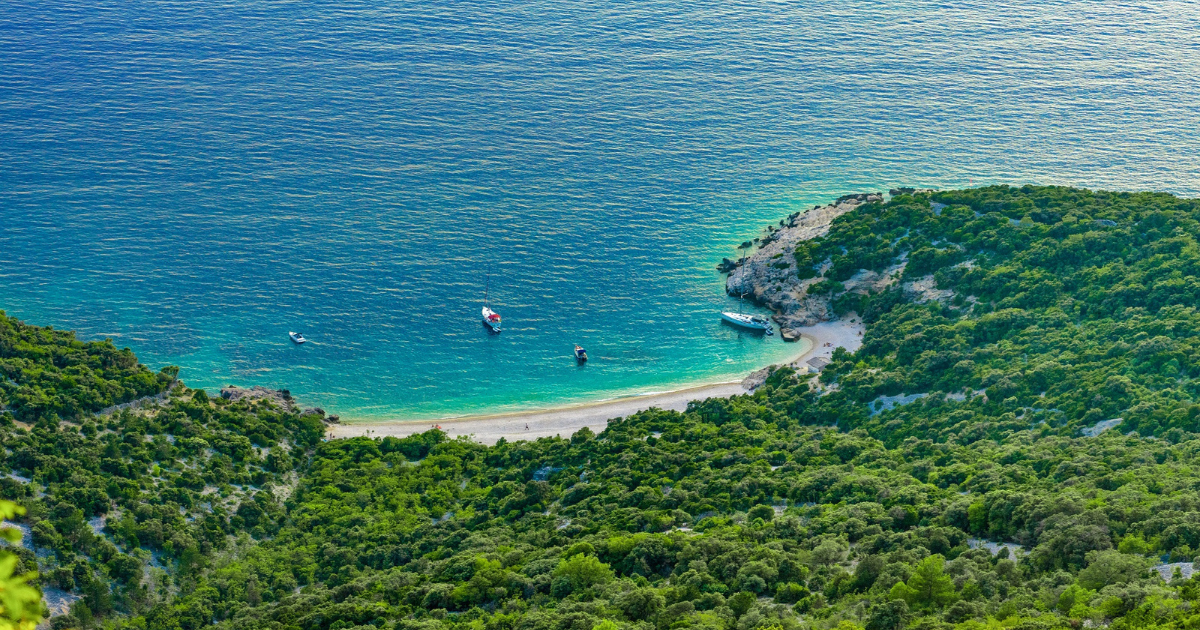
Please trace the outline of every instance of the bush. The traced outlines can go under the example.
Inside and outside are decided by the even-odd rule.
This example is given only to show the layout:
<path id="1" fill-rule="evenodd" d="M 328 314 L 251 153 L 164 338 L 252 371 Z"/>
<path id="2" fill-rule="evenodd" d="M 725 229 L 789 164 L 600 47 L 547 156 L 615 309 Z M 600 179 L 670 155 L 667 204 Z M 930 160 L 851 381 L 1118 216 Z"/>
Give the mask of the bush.
<path id="1" fill-rule="evenodd" d="M 810 595 L 811 594 L 808 588 L 795 582 L 780 585 L 776 590 L 774 597 L 775 603 L 789 604 L 793 604 Z"/>
<path id="2" fill-rule="evenodd" d="M 775 512 L 773 507 L 769 505 L 757 505 L 749 510 L 747 514 L 747 519 L 752 522 L 757 519 L 761 519 L 764 521 L 768 522 L 772 521 L 775 515 Z"/>
<path id="3" fill-rule="evenodd" d="M 1083 589 L 1098 590 L 1109 585 L 1126 583 L 1140 578 L 1146 573 L 1147 563 L 1145 559 L 1139 556 L 1128 555 L 1115 550 L 1087 552 L 1087 566 L 1078 574 L 1078 583 Z"/>
<path id="4" fill-rule="evenodd" d="M 581 554 L 577 554 L 563 561 L 555 568 L 554 573 L 555 578 L 564 578 L 568 583 L 572 592 L 610 581 L 613 577 L 613 573 L 608 565 L 602 562 L 594 556 Z"/>
<path id="5" fill-rule="evenodd" d="M 754 605 L 758 601 L 754 593 L 745 591 L 740 591 L 727 600 L 727 606 L 733 611 L 736 616 L 740 617 L 746 614 Z"/>

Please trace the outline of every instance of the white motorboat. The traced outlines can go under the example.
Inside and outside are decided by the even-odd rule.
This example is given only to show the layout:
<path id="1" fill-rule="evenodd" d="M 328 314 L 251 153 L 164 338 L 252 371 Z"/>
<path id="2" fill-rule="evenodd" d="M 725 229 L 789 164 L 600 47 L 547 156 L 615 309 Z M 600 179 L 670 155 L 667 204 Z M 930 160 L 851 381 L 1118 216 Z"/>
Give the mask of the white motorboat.
<path id="1" fill-rule="evenodd" d="M 298 344 L 302 344 L 307 341 L 300 332 L 289 332 L 288 334 L 290 338 L 294 343 Z"/>

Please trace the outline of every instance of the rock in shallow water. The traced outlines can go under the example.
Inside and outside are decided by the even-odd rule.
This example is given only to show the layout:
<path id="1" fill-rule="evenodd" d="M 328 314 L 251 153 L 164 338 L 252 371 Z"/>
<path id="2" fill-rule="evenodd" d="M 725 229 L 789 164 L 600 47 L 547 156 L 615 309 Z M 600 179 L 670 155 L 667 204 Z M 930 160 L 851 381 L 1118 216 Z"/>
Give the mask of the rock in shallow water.
<path id="1" fill-rule="evenodd" d="M 723 258 L 722 262 L 717 265 L 716 267 L 719 272 L 726 273 L 732 272 L 734 270 L 740 265 L 740 261 L 734 261 L 727 258 Z"/>

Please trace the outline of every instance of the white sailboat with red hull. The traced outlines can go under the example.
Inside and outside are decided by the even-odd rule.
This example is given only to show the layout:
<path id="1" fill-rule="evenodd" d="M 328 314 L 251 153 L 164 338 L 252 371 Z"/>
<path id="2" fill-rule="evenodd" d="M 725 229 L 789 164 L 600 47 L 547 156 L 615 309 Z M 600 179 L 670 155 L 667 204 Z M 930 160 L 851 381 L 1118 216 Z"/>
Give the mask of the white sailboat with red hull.
<path id="1" fill-rule="evenodd" d="M 502 319 L 500 315 L 489 307 L 488 302 L 488 290 L 490 286 L 490 274 L 485 287 L 485 303 L 481 312 L 483 324 L 493 332 L 498 333 L 502 331 Z"/>
<path id="2" fill-rule="evenodd" d="M 500 315 L 485 305 L 482 309 L 482 319 L 484 324 L 494 332 L 501 332 L 502 328 L 502 319 Z"/>

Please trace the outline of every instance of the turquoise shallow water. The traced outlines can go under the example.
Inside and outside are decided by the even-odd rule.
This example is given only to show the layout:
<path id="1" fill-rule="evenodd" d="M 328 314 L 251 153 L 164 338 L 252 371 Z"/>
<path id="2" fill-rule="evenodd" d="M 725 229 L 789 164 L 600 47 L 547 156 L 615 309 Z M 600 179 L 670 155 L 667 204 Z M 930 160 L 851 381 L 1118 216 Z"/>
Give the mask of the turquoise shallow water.
<path id="1" fill-rule="evenodd" d="M 178 364 L 191 385 L 258 384 L 288 387 L 304 401 L 352 418 L 423 417 L 514 410 L 734 378 L 795 351 L 776 339 L 745 337 L 718 323 L 716 312 L 732 305 L 713 266 L 737 244 L 789 212 L 851 192 L 901 185 L 942 186 L 1028 181 L 1199 195 L 1200 8 L 1185 2 L 810 2 L 236 2 L 76 2 L 11 0 L 0 9 L 0 308 L 32 322 L 75 328 L 84 338 L 112 337 L 151 365 Z M 508 330 L 489 337 L 477 319 L 487 269 Z M 569 356 L 574 341 L 587 345 L 593 361 L 578 370 Z M 302 330 L 312 342 L 297 348 L 287 341 L 287 330 Z"/>

